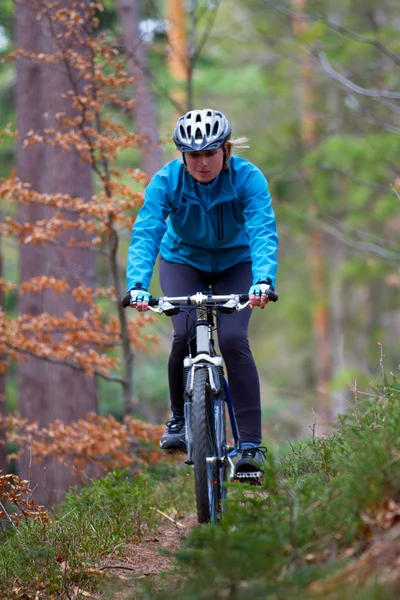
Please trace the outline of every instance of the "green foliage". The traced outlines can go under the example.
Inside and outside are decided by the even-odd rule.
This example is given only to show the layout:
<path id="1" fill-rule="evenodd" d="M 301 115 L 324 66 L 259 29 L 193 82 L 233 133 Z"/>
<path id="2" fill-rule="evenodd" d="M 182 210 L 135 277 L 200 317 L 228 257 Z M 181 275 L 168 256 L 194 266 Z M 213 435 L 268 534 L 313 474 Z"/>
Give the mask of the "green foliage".
<path id="1" fill-rule="evenodd" d="M 372 531 L 377 532 L 380 526 L 373 521 L 380 508 L 390 500 L 399 497 L 400 487 L 399 439 L 400 411 L 398 381 L 394 381 L 361 404 L 355 400 L 351 415 L 341 417 L 331 436 L 314 438 L 293 446 L 291 452 L 283 456 L 270 456 L 263 490 L 258 491 L 248 486 L 232 485 L 224 519 L 219 526 L 199 527 L 192 532 L 184 548 L 177 556 L 177 567 L 184 578 L 180 596 L 181 600 L 231 597 L 240 600 L 246 598 L 284 600 L 309 597 L 308 586 L 314 581 L 322 581 L 350 564 L 366 547 Z M 342 600 L 356 598 L 391 598 L 391 585 L 379 584 L 365 575 L 358 585 L 348 583 L 333 596 Z M 173 599 L 177 593 L 164 588 L 159 594 L 152 591 L 152 598 Z"/>
<path id="2" fill-rule="evenodd" d="M 42 597 L 47 598 L 54 594 L 58 597 L 69 597 L 74 585 L 91 591 L 97 588 L 100 572 L 92 573 L 93 569 L 103 557 L 114 558 L 123 554 L 127 543 L 137 543 L 159 524 L 155 508 L 164 511 L 181 511 L 187 500 L 188 478 L 180 476 L 171 465 L 167 474 L 157 476 L 157 469 L 130 479 L 124 470 L 116 470 L 103 479 L 95 481 L 81 490 L 72 490 L 61 505 L 56 510 L 49 525 L 30 522 L 10 530 L 0 541 L 0 598 L 12 598 L 11 588 L 19 589 L 20 594 L 25 593 L 27 597 Z"/>

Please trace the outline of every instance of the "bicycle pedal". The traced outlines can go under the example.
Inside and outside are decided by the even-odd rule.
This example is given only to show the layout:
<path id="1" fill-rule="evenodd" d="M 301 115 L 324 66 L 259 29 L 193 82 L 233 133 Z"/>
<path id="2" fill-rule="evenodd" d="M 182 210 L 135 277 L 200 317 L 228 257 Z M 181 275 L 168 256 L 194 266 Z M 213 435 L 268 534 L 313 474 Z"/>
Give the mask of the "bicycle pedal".
<path id="1" fill-rule="evenodd" d="M 182 454 L 186 455 L 187 453 L 186 449 L 180 448 L 172 448 L 168 449 L 161 449 L 165 456 L 166 455 L 170 456 L 171 455 L 182 455 Z"/>
<path id="2" fill-rule="evenodd" d="M 240 472 L 236 473 L 234 479 L 236 479 L 240 481 L 240 482 L 247 483 L 254 485 L 261 485 L 262 483 L 262 479 L 263 473 L 260 471 L 256 472 Z"/>

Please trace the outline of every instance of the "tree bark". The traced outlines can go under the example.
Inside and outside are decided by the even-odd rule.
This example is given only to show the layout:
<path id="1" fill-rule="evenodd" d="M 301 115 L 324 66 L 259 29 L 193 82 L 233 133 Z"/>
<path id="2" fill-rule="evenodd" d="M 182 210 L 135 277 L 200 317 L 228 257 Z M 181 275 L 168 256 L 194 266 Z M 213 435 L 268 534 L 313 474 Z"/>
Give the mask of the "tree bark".
<path id="1" fill-rule="evenodd" d="M 136 79 L 135 86 L 136 90 L 135 99 L 135 108 L 134 112 L 139 133 L 145 136 L 144 149 L 142 157 L 142 168 L 149 176 L 153 176 L 162 166 L 162 153 L 159 141 L 155 101 L 150 89 L 150 83 L 148 73 L 148 63 L 145 49 L 140 34 L 140 12 L 137 0 L 118 0 L 118 11 L 123 33 L 125 49 L 129 57 L 128 62 L 129 71 Z"/>
<path id="2" fill-rule="evenodd" d="M 75 115 L 68 92 L 73 87 L 63 63 L 37 65 L 32 60 L 19 60 L 17 75 L 17 100 L 18 128 L 21 140 L 17 150 L 17 163 L 18 175 L 22 180 L 30 183 L 35 190 L 51 194 L 58 192 L 90 199 L 92 192 L 91 167 L 81 161 L 76 151 L 69 152 L 48 146 L 36 146 L 31 149 L 23 148 L 21 143 L 28 130 L 41 131 L 47 127 L 59 128 L 55 114 L 64 112 L 68 115 Z M 51 365 L 40 359 L 31 358 L 20 366 L 19 399 L 21 416 L 45 426 L 57 418 L 67 423 L 78 418 L 84 418 L 89 411 L 97 411 L 97 395 L 94 379 L 81 373 L 73 372 L 66 366 Z M 40 275 L 45 275 L 67 280 L 72 287 L 81 284 L 94 285 L 94 259 L 90 250 L 70 249 L 65 245 L 69 237 L 67 233 L 59 239 L 60 245 L 25 246 L 21 248 L 21 281 Z M 64 496 L 70 485 L 77 482 L 68 468 L 52 459 L 43 464 L 30 466 L 31 458 L 28 451 L 21 462 L 21 476 L 30 479 L 31 486 L 35 488 L 35 500 L 45 504 L 59 502 Z M 54 52 L 56 47 L 47 23 L 43 18 L 37 22 L 32 6 L 16 4 L 17 46 L 36 52 Z M 20 312 L 35 315 L 42 313 L 59 316 L 69 311 L 80 317 L 87 306 L 76 303 L 71 295 L 48 291 L 38 294 L 26 294 L 20 298 Z M 20 216 L 21 220 L 33 222 L 41 218 L 48 219 L 53 215 L 54 209 L 33 206 L 21 207 Z"/>
<path id="3" fill-rule="evenodd" d="M 6 374 L 0 371 L 0 470 L 3 474 L 7 473 L 8 469 L 6 438 L 5 418 L 7 414 L 6 407 Z M 3 277 L 3 262 L 2 249 L 0 245 L 0 277 Z M 0 307 L 4 312 L 4 295 L 0 287 Z M 4 359 L 4 356 L 0 355 L 0 359 Z"/>
<path id="4" fill-rule="evenodd" d="M 332 378 L 339 377 L 350 365 L 346 364 L 345 351 L 345 312 L 346 305 L 345 300 L 346 296 L 343 281 L 342 269 L 346 256 L 346 250 L 343 244 L 339 241 L 332 237 L 329 241 L 330 246 L 329 251 L 330 260 L 329 269 L 332 275 L 330 285 L 329 295 L 331 302 L 331 308 L 330 312 L 331 322 L 330 333 L 331 331 Z M 340 389 L 336 387 L 332 400 L 332 412 L 334 416 L 346 413 L 349 408 L 349 401 L 348 386 L 343 385 Z M 339 184 L 335 187 L 339 190 Z"/>
<path id="5" fill-rule="evenodd" d="M 41 64 L 33 60 L 22 58 L 17 61 L 16 95 L 17 125 L 19 136 L 16 156 L 17 174 L 20 179 L 29 183 L 34 190 L 40 190 L 40 170 L 43 150 L 41 146 L 23 148 L 23 141 L 28 131 L 42 131 L 42 116 L 40 110 L 40 80 Z M 18 372 L 19 408 L 22 415 L 30 420 L 35 420 L 44 415 L 39 402 L 44 397 L 47 384 L 42 375 L 41 368 L 37 361 L 31 359 L 21 364 Z M 31 10 L 22 3 L 16 3 L 16 47 L 37 54 L 40 48 L 40 29 Z M 30 247 L 23 244 L 20 248 L 20 280 L 24 281 L 34 274 L 42 272 L 43 253 L 38 246 Z M 19 312 L 37 315 L 41 312 L 40 296 L 31 292 L 19 297 Z M 28 449 L 21 457 L 20 468 L 20 476 L 30 481 L 32 473 L 34 481 L 41 481 L 43 468 L 36 467 L 31 474 L 31 457 Z M 42 207 L 34 204 L 29 205 L 21 204 L 19 208 L 19 221 L 24 222 L 35 222 L 43 217 Z M 43 493 L 36 495 L 42 501 Z M 31 404 L 30 399 L 34 399 Z"/>
<path id="6" fill-rule="evenodd" d="M 169 47 L 167 58 L 167 66 L 170 74 L 177 86 L 171 91 L 171 97 L 177 107 L 177 118 L 189 109 L 188 103 L 189 101 L 187 95 L 181 86 L 185 83 L 187 92 L 188 70 L 188 53 L 186 36 L 185 15 L 182 0 L 167 0 L 166 5 L 166 14 L 168 22 L 168 28 L 167 32 Z"/>
<path id="7" fill-rule="evenodd" d="M 325 253 L 326 249 L 325 232 L 311 225 L 309 244 L 309 261 L 311 276 L 311 286 L 313 294 L 313 329 L 315 345 L 315 354 L 314 358 L 315 370 L 315 384 L 317 423 L 318 433 L 324 433 L 329 431 L 329 424 L 332 418 L 332 409 L 329 394 L 329 385 L 331 377 L 331 361 L 329 331 L 329 316 Z M 303 53 L 302 62 L 299 68 L 299 102 L 302 140 L 305 147 L 311 147 L 316 143 L 317 133 L 315 111 L 315 96 L 312 78 L 312 72 L 307 63 L 310 58 Z M 294 21 L 293 27 L 295 34 L 301 34 L 305 32 L 308 26 L 307 21 Z M 292 0 L 295 11 L 299 14 L 304 14 L 307 0 Z M 309 211 L 312 217 L 317 216 L 318 210 L 316 202 L 312 198 Z M 312 195 L 312 174 L 304 170 L 305 179 Z"/>

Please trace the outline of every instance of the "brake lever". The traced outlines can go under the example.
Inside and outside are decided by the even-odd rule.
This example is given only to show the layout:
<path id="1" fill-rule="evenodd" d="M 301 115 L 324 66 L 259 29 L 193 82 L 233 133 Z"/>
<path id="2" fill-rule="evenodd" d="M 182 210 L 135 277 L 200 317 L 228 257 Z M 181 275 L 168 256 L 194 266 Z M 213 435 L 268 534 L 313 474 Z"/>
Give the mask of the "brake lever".
<path id="1" fill-rule="evenodd" d="M 161 299 L 158 304 L 156 308 L 150 306 L 149 304 L 148 309 L 158 314 L 164 313 L 168 315 L 166 316 L 170 316 L 178 313 L 180 308 L 176 306 L 165 300 Z"/>
<path id="2" fill-rule="evenodd" d="M 227 302 L 223 305 L 222 304 L 222 308 L 225 308 L 240 311 L 245 309 L 250 303 L 250 301 L 246 301 L 248 302 L 242 304 L 238 302 L 239 298 L 239 296 L 234 296 Z"/>
<path id="3" fill-rule="evenodd" d="M 151 307 L 149 304 L 148 309 L 148 310 L 152 310 L 151 311 L 156 313 L 158 314 L 162 314 L 163 311 L 162 310 L 161 311 L 159 305 L 157 308 Z"/>
<path id="4" fill-rule="evenodd" d="M 246 301 L 248 302 L 242 304 L 240 303 L 236 306 L 236 310 L 239 311 L 240 311 L 244 310 L 248 305 L 249 307 L 250 301 Z"/>

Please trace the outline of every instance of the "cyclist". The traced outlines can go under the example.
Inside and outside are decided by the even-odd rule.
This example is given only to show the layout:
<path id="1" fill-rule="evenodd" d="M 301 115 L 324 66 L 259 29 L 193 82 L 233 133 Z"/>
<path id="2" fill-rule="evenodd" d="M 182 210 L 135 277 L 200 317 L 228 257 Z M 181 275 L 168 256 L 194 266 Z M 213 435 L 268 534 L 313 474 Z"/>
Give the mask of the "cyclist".
<path id="1" fill-rule="evenodd" d="M 172 161 L 155 174 L 145 190 L 145 200 L 133 227 L 127 266 L 127 284 L 131 297 L 131 305 L 141 312 L 148 310 L 149 286 L 157 256 L 160 251 L 160 284 L 165 295 L 184 296 L 203 290 L 211 285 L 216 295 L 249 290 L 251 307 L 231 315 L 219 314 L 218 343 L 226 365 L 234 410 L 241 439 L 241 456 L 236 465 L 236 473 L 263 472 L 265 448 L 261 447 L 261 412 L 259 379 L 248 341 L 248 325 L 252 307 L 264 308 L 268 301 L 266 292 L 274 287 L 277 265 L 278 236 L 267 180 L 258 168 L 250 162 L 232 153 L 234 147 L 245 147 L 246 138 L 231 140 L 232 127 L 225 115 L 216 109 L 190 110 L 178 119 L 172 139 L 183 157 Z M 172 414 L 160 442 L 160 447 L 165 450 L 185 450 L 182 364 L 187 352 L 187 315 L 183 311 L 173 317 L 174 336 L 168 364 L 171 409 Z"/>

